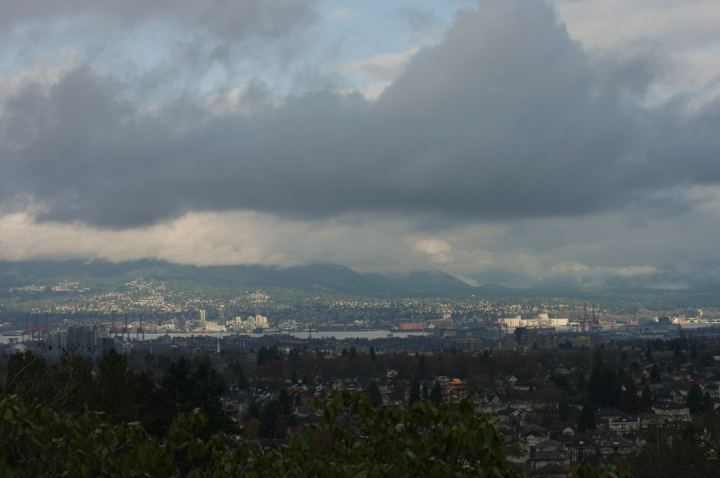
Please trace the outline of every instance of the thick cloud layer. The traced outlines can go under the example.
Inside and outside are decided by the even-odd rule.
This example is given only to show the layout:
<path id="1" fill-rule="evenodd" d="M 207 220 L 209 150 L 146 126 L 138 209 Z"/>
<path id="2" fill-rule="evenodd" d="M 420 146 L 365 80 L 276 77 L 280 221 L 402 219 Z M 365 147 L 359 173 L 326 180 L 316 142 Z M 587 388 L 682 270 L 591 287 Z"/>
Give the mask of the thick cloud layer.
<path id="1" fill-rule="evenodd" d="M 189 72 L 222 59 L 226 66 L 257 44 L 296 40 L 295 33 L 318 18 L 311 1 L 161 2 L 146 6 L 130 2 L 12 2 L 0 19 L 0 31 L 27 40 L 31 32 L 53 24 L 49 38 L 69 34 L 71 24 L 90 36 L 103 29 L 126 32 L 162 24 L 167 38 L 183 44 L 164 64 L 134 75 L 125 64 L 116 71 L 80 55 L 56 68 L 32 67 L 0 77 L 0 211 L 23 212 L 0 220 L 0 243 L 8 247 L 4 258 L 61 257 L 105 257 L 113 260 L 158 257 L 181 262 L 294 264 L 318 261 L 344 263 L 358 269 L 440 267 L 471 280 L 531 285 L 540 280 L 565 284 L 602 283 L 609 277 L 643 280 L 648 284 L 679 284 L 672 274 L 686 274 L 680 260 L 662 258 L 684 240 L 676 234 L 663 236 L 663 223 L 717 234 L 717 192 L 720 181 L 720 99 L 709 86 L 703 92 L 657 91 L 657 85 L 676 84 L 678 59 L 652 43 L 589 50 L 571 36 L 551 5 L 533 0 L 482 0 L 476 9 L 460 10 L 442 42 L 422 48 L 402 67 L 413 50 L 361 61 L 342 61 L 325 71 L 370 70 L 389 85 L 373 102 L 309 68 L 300 93 L 281 95 L 259 80 L 208 91 L 171 72 Z M 712 246 L 699 240 L 695 264 L 713 263 Z M 58 239 L 55 245 L 8 238 L 15 230 L 22 239 L 42 233 Z M 208 228 L 184 249 L 172 230 L 184 238 L 193 227 Z M 428 11 L 412 12 L 420 29 L 437 23 Z M 573 229 L 593 227 L 600 217 L 603 229 L 592 240 Z M 665 237 L 653 254 L 645 254 L 645 242 L 655 234 Z M 365 231 L 378 244 L 363 246 L 350 238 Z M 578 7 L 566 2 L 560 9 L 578 15 Z M 178 26 L 188 29 L 188 42 L 182 42 Z M 163 90 L 165 80 L 180 88 Z M 201 254 L 192 248 L 212 244 Z M 236 227 L 222 226 L 223 221 L 236 221 Z"/>
<path id="2" fill-rule="evenodd" d="M 573 215 L 621 207 L 674 184 L 716 184 L 720 177 L 720 109 L 717 101 L 689 113 L 681 99 L 650 108 L 643 107 L 644 94 L 664 64 L 651 55 L 590 57 L 570 37 L 552 9 L 536 1 L 486 1 L 478 9 L 459 12 L 454 26 L 444 43 L 419 51 L 399 78 L 375 102 L 325 91 L 287 98 L 277 107 L 259 85 L 248 89 L 239 101 L 254 104 L 253 114 L 214 115 L 198 100 L 181 99 L 149 111 L 125 98 L 122 83 L 87 66 L 76 67 L 47 89 L 30 84 L 4 102 L 2 121 L 2 189 L 4 202 L 27 193 L 47 208 L 43 218 L 116 227 L 149 224 L 195 210 L 249 209 L 298 217 L 329 217 L 354 211 L 434 212 L 449 216 L 485 218 Z"/>

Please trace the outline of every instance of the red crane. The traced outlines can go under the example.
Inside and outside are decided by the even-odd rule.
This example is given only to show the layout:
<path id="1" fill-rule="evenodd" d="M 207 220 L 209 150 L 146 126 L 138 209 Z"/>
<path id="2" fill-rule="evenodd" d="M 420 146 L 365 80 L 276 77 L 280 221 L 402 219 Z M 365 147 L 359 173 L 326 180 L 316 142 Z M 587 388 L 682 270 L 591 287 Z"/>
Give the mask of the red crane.
<path id="1" fill-rule="evenodd" d="M 112 310 L 112 325 L 109 331 L 110 334 L 115 334 L 116 338 L 118 333 L 118 328 L 116 322 L 116 311 Z"/>
<path id="2" fill-rule="evenodd" d="M 130 339 L 130 330 L 128 324 L 128 314 L 124 314 L 124 325 L 121 329 L 121 337 L 124 338 L 126 334 L 128 342 Z"/>
<path id="3" fill-rule="evenodd" d="M 136 330 L 137 336 L 138 341 L 140 337 L 140 335 L 142 335 L 142 339 L 144 342 L 145 338 L 143 323 L 143 316 L 144 315 L 140 314 L 139 323 L 139 325 Z"/>
<path id="4" fill-rule="evenodd" d="M 26 335 L 28 340 L 30 339 L 29 320 L 29 314 L 26 313 L 26 323 L 24 328 L 22 332 L 22 336 L 24 342 Z"/>
<path id="5" fill-rule="evenodd" d="M 37 334 L 37 338 L 39 341 L 40 337 L 39 318 L 39 310 L 35 310 L 35 324 L 31 331 L 32 340 L 33 339 L 35 339 Z"/>
<path id="6" fill-rule="evenodd" d="M 44 326 L 41 331 L 42 336 L 49 338 L 50 333 L 49 328 L 49 313 L 47 310 L 45 313 L 45 322 Z"/>

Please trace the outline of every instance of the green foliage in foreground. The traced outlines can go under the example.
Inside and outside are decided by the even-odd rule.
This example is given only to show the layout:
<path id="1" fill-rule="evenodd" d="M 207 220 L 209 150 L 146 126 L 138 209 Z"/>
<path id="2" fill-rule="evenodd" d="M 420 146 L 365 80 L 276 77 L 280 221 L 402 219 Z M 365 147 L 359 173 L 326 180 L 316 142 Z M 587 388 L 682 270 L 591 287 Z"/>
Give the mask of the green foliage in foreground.
<path id="1" fill-rule="evenodd" d="M 322 412 L 323 418 L 319 425 L 310 428 L 305 435 L 267 455 L 249 441 L 232 442 L 226 435 L 218 434 L 205 441 L 198 439 L 208 420 L 198 411 L 177 417 L 162 442 L 147 434 L 138 423 L 114 426 L 104 423 L 102 414 L 94 412 L 62 416 L 38 404 L 25 405 L 14 396 L 0 401 L 0 477 L 53 476 L 118 476 L 258 477 L 273 476 L 303 477 L 316 476 L 325 477 L 426 476 L 441 477 L 480 476 L 513 477 L 518 475 L 510 470 L 504 456 L 505 441 L 484 415 L 475 414 L 471 400 L 437 407 L 426 401 L 417 401 L 410 411 L 394 406 L 382 406 L 373 410 L 368 396 L 341 392 L 324 402 L 316 401 L 313 406 Z M 630 475 L 613 467 L 600 468 L 579 467 L 575 473 L 582 478 L 609 477 L 626 478 Z"/>

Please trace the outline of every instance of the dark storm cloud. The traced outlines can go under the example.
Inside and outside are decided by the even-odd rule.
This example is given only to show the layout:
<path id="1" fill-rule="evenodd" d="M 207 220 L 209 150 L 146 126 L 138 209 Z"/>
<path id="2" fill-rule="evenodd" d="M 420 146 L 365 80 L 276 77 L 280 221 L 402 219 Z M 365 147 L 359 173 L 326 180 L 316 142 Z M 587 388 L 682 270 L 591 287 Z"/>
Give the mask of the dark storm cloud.
<path id="1" fill-rule="evenodd" d="M 539 1 L 480 1 L 479 10 L 461 10 L 445 42 L 418 52 L 404 72 L 375 102 L 325 91 L 287 99 L 276 107 L 260 85 L 251 86 L 240 103 L 251 102 L 253 113 L 212 115 L 201 103 L 182 97 L 156 110 L 144 111 L 125 97 L 122 84 L 87 67 L 75 68 L 48 91 L 29 85 L 4 106 L 0 134 L 0 181 L 4 202 L 28 193 L 48 207 L 44 218 L 63 221 L 79 220 L 110 227 L 143 225 L 174 217 L 190 210 L 250 209 L 297 217 L 327 217 L 355 211 L 396 211 L 409 214 L 438 213 L 444 216 L 473 219 L 575 215 L 622 207 L 672 185 L 717 184 L 720 122 L 717 101 L 692 112 L 681 98 L 650 109 L 641 105 L 651 83 L 666 66 L 655 53 L 643 51 L 599 58 L 588 56 L 559 23 L 553 10 Z"/>

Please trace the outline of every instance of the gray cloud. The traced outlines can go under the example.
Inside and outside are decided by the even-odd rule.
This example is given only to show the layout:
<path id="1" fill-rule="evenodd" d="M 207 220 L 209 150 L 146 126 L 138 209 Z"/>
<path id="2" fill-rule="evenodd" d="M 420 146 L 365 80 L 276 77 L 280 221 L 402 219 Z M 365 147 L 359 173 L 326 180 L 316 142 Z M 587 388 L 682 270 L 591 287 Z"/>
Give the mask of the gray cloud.
<path id="1" fill-rule="evenodd" d="M 239 99 L 239 107 L 251 104 L 252 113 L 213 113 L 201 99 L 185 94 L 152 109 L 134 101 L 127 83 L 86 66 L 76 67 L 48 89 L 30 83 L 3 104 L 0 135 L 2 201 L 7 202 L 27 194 L 45 207 L 41 220 L 76 221 L 116 228 L 151 224 L 194 211 L 253 210 L 297 218 L 327 218 L 353 212 L 397 212 L 416 215 L 433 214 L 460 220 L 570 216 L 616 209 L 631 204 L 650 204 L 649 199 L 668 187 L 717 184 L 720 172 L 720 109 L 717 100 L 692 111 L 681 96 L 652 107 L 643 106 L 650 87 L 668 65 L 657 52 L 644 50 L 591 57 L 568 34 L 552 9 L 538 1 L 481 1 L 478 10 L 461 10 L 445 42 L 422 50 L 409 62 L 404 72 L 375 102 L 326 90 L 276 100 L 259 84 L 251 85 Z M 114 15 L 135 23 L 135 10 L 101 4 Z M 231 20 L 206 20 L 220 34 L 230 36 Z M 23 10 L 10 12 L 15 21 L 43 21 Z M 190 19 L 195 7 L 183 2 L 176 15 Z M 251 17 L 261 3 L 241 3 Z M 213 7 L 199 19 L 215 15 Z M 261 31 L 273 35 L 273 26 Z"/>
<path id="2" fill-rule="evenodd" d="M 279 38 L 306 22 L 314 20 L 317 16 L 312 8 L 316 0 L 212 0 L 201 2 L 186 0 L 159 0 L 151 2 L 132 0 L 118 2 L 110 0 L 72 0 L 60 2 L 49 0 L 29 0 L 21 2 L 5 0 L 0 3 L 3 14 L 0 18 L 0 30 L 8 32 L 38 28 L 48 35 L 51 24 L 59 19 L 70 23 L 75 29 L 79 24 L 84 33 L 90 31 L 127 30 L 149 23 L 172 24 L 187 28 L 198 29 L 220 38 L 239 39 L 254 35 L 270 38 Z M 191 32 L 184 30 L 185 35 Z"/>

